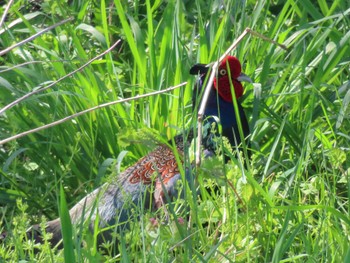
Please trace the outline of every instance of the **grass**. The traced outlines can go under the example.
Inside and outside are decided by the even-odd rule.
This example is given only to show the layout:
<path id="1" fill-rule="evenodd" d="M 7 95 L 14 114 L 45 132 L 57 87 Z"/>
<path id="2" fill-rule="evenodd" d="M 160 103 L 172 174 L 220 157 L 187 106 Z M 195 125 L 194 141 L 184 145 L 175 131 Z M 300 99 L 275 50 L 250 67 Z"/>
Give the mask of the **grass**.
<path id="1" fill-rule="evenodd" d="M 16 1 L 11 7 L 0 36 L 0 46 L 2 50 L 67 17 L 73 17 L 75 21 L 64 24 L 33 40 L 12 50 L 0 58 L 0 108 L 20 97 L 65 76 L 105 50 L 119 39 L 123 42 L 111 52 L 55 86 L 20 103 L 0 116 L 0 139 L 43 125 L 103 103 L 163 89 L 187 81 L 187 85 L 172 92 L 101 109 L 49 129 L 23 137 L 0 146 L 0 176 L 1 228 L 15 234 L 0 246 L 0 259 L 13 263 L 20 260 L 62 262 L 73 253 L 77 261 L 128 261 L 166 261 L 301 262 L 346 262 L 350 258 L 349 173 L 350 125 L 349 121 L 350 9 L 345 1 L 212 1 L 104 1 L 96 2 L 72 1 L 68 4 L 57 1 L 44 1 L 38 11 L 25 1 Z M 122 142 L 126 135 L 146 129 L 167 140 L 191 125 L 191 89 L 195 80 L 189 74 L 189 68 L 196 62 L 206 63 L 216 60 L 247 26 L 287 46 L 288 52 L 256 37 L 247 36 L 233 53 L 243 62 L 243 69 L 258 85 L 248 85 L 242 102 L 250 122 L 253 157 L 247 169 L 241 170 L 235 159 L 224 166 L 220 160 L 207 160 L 196 173 L 201 187 L 219 185 L 221 191 L 210 195 L 203 191 L 200 203 L 195 195 L 188 195 L 168 206 L 172 219 L 167 225 L 157 224 L 152 213 L 143 210 L 140 221 L 131 222 L 131 232 L 121 238 L 120 250 L 123 256 L 101 255 L 87 232 L 85 240 L 88 246 L 80 248 L 77 236 L 64 252 L 49 247 L 48 243 L 35 245 L 24 237 L 25 229 L 33 223 L 62 215 L 79 200 L 115 174 L 115 163 L 121 171 L 152 150 L 150 144 Z"/>

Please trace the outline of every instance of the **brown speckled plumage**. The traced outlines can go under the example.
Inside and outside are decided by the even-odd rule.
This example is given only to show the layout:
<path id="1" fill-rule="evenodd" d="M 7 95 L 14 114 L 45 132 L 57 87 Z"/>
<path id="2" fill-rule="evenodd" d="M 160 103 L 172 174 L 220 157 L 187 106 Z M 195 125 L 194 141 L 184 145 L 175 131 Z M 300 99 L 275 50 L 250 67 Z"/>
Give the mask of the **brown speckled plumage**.
<path id="1" fill-rule="evenodd" d="M 70 216 L 73 224 L 76 225 L 85 221 L 89 222 L 89 228 L 93 231 L 97 210 L 99 214 L 99 227 L 101 228 L 118 223 L 121 229 L 125 227 L 127 221 L 132 216 L 131 209 L 142 204 L 148 204 L 152 203 L 152 209 L 155 210 L 161 207 L 165 202 L 164 188 L 170 191 L 166 194 L 171 196 L 173 192 L 177 180 L 181 178 L 173 150 L 168 145 L 162 144 L 147 155 L 121 173 L 110 183 L 106 183 L 92 192 L 77 203 L 70 211 Z M 51 241 L 52 245 L 56 245 L 62 238 L 61 234 L 60 219 L 55 219 L 47 223 L 46 231 L 53 234 Z M 28 235 L 33 237 L 37 242 L 41 241 L 39 225 L 34 225 L 28 231 Z M 180 156 L 183 154 L 184 148 L 183 135 L 175 137 L 176 150 Z M 110 232 L 106 231 L 101 235 L 106 239 L 110 236 Z M 148 192 L 151 184 L 155 185 L 151 188 L 154 189 L 153 196 Z M 188 140 L 193 139 L 189 135 Z M 150 198 L 154 198 L 152 202 Z"/>
<path id="2" fill-rule="evenodd" d="M 76 226 L 82 223 L 87 223 L 92 232 L 98 214 L 100 228 L 116 225 L 100 235 L 102 239 L 110 239 L 112 231 L 121 231 L 128 226 L 129 219 L 141 215 L 135 213 L 135 208 L 143 206 L 155 210 L 160 208 L 173 196 L 177 195 L 177 181 L 182 178 L 179 170 L 179 166 L 172 148 L 175 148 L 181 161 L 184 156 L 184 152 L 188 147 L 193 138 L 192 132 L 186 137 L 181 135 L 174 137 L 175 147 L 169 147 L 165 144 L 160 145 L 147 155 L 118 175 L 110 183 L 106 183 L 89 194 L 81 200 L 69 211 L 72 223 Z M 238 132 L 235 112 L 231 100 L 231 89 L 229 89 L 228 77 L 220 70 L 220 75 L 212 88 L 205 112 L 205 116 L 219 116 L 222 127 L 222 135 L 226 136 L 233 146 L 239 146 L 241 139 Z M 227 64 L 238 68 L 230 68 L 233 84 L 240 89 L 240 96 L 244 91 L 238 79 L 241 73 L 239 61 L 235 58 L 230 56 L 224 60 L 230 62 Z M 195 64 L 189 73 L 200 76 L 193 98 L 193 103 L 196 103 L 196 95 L 199 91 L 209 68 L 201 64 Z M 53 234 L 52 245 L 58 244 L 62 238 L 60 220 L 56 219 L 47 223 L 46 231 Z M 30 237 L 39 242 L 41 241 L 41 230 L 38 225 L 34 225 L 27 232 Z M 242 108 L 238 103 L 239 112 L 245 137 L 249 134 L 249 127 Z M 208 144 L 208 138 L 202 138 L 207 157 L 213 154 Z M 219 68 L 227 70 L 226 63 L 222 63 Z M 221 84 L 226 87 L 225 92 L 221 90 Z M 210 118 L 209 123 L 213 122 L 214 118 Z M 221 98 L 223 93 L 225 97 Z"/>

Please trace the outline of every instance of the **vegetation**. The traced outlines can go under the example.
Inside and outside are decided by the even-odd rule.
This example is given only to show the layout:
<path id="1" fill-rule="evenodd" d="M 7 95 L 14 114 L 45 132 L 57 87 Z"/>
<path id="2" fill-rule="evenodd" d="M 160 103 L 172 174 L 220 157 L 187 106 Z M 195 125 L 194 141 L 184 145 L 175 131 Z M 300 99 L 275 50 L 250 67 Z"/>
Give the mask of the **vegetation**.
<path id="1" fill-rule="evenodd" d="M 0 108 L 24 95 L 46 86 L 80 67 L 120 39 L 121 43 L 112 51 L 71 76 L 17 104 L 0 115 L 0 140 L 63 118 L 100 104 L 164 89 L 188 81 L 187 85 L 167 93 L 118 104 L 91 112 L 61 124 L 0 145 L 0 189 L 1 231 L 10 231 L 10 237 L 0 244 L 0 262 L 63 262 L 69 258 L 78 262 L 88 261 L 209 262 L 219 261 L 246 262 L 350 262 L 349 152 L 350 52 L 350 11 L 348 1 L 307 0 L 301 1 L 218 1 L 148 1 L 59 1 L 45 0 L 41 2 L 19 0 L 12 4 L 0 33 L 0 46 L 3 50 L 68 17 L 73 19 L 24 44 L 13 49 L 0 57 Z M 195 80 L 189 74 L 189 68 L 196 62 L 207 63 L 216 60 L 247 27 L 288 46 L 288 51 L 249 34 L 232 53 L 242 61 L 244 72 L 254 80 L 255 85 L 247 85 L 242 102 L 250 119 L 253 159 L 244 169 L 234 157 L 225 166 L 220 159 L 206 160 L 198 171 L 194 171 L 201 185 L 201 197 L 190 195 L 169 205 L 171 216 L 167 224 L 160 224 L 161 215 L 144 212 L 140 221 L 132 223 L 131 232 L 121 238 L 120 255 L 111 255 L 110 242 L 103 253 L 96 247 L 93 236 L 84 233 L 85 246 L 79 247 L 80 237 L 74 231 L 73 240 L 64 250 L 53 249 L 47 244 L 34 244 L 24 236 L 29 225 L 61 216 L 81 198 L 150 151 L 152 144 L 127 140 L 128 136 L 141 131 L 157 131 L 158 137 L 169 139 L 195 123 L 191 106 L 191 90 Z M 202 186 L 209 188 L 219 186 L 220 191 L 205 191 Z M 1 13 L 6 9 L 2 1 Z"/>

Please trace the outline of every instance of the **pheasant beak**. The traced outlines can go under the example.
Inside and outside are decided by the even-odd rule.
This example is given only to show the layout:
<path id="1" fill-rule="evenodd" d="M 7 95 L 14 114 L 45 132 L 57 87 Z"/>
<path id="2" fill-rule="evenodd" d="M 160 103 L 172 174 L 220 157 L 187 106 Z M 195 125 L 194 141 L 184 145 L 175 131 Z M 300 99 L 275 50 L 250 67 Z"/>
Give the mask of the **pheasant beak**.
<path id="1" fill-rule="evenodd" d="M 237 80 L 240 82 L 246 82 L 253 83 L 253 82 L 246 74 L 242 73 L 237 77 Z"/>

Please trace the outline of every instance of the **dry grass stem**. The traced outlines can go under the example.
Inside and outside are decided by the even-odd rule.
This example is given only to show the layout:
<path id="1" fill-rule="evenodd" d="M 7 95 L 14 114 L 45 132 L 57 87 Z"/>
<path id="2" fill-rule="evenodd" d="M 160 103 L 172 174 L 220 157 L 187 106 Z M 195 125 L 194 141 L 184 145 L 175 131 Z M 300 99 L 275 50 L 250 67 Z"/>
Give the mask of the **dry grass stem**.
<path id="1" fill-rule="evenodd" d="M 31 41 L 37 37 L 65 23 L 72 21 L 73 19 L 71 16 L 70 18 L 63 20 L 41 31 L 40 31 L 33 35 L 5 49 L 1 51 L 0 52 L 0 56 L 1 56 L 7 53 L 13 49 L 22 45 L 26 43 Z"/>
<path id="2" fill-rule="evenodd" d="M 96 110 L 111 106 L 116 104 L 125 102 L 139 99 L 164 93 L 174 90 L 187 84 L 187 82 L 183 82 L 183 83 L 177 85 L 166 89 L 136 96 L 128 98 L 110 102 L 99 105 L 79 112 L 48 124 L 29 130 L 15 135 L 0 141 L 0 145 L 2 145 L 6 143 L 14 140 L 28 135 L 45 129 L 50 128 L 63 123 L 69 120 L 73 119 L 77 117 Z"/>
<path id="3" fill-rule="evenodd" d="M 82 70 L 84 68 L 89 65 L 94 61 L 100 58 L 111 51 L 112 50 L 119 44 L 121 40 L 119 40 L 109 48 L 102 53 L 90 60 L 82 66 L 66 75 L 53 82 L 47 86 L 33 91 L 28 93 L 2 108 L 0 111 L 0 115 L 4 113 L 7 110 L 11 108 L 31 96 L 46 90 L 57 84 L 59 82 L 73 75 L 77 72 Z"/>
<path id="4" fill-rule="evenodd" d="M 13 3 L 13 0 L 10 0 L 8 4 L 5 9 L 0 21 L 0 28 L 2 27 L 8 12 L 10 8 Z"/>

